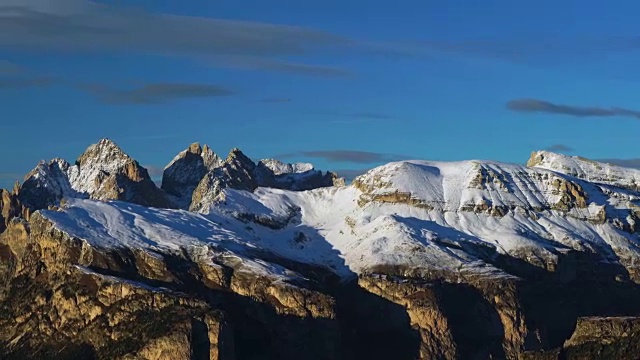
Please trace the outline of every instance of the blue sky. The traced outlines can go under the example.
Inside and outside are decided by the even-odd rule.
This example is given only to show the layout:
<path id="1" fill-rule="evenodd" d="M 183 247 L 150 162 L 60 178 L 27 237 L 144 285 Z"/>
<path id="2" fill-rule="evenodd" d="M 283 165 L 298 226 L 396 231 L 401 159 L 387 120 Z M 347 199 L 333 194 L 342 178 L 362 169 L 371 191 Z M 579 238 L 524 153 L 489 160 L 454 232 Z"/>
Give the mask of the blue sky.
<path id="1" fill-rule="evenodd" d="M 88 145 L 108 136 L 146 167 L 161 168 L 190 142 L 206 143 L 223 156 L 235 146 L 254 159 L 279 156 L 288 161 L 308 161 L 325 170 L 359 170 L 404 157 L 437 160 L 486 159 L 523 163 L 532 150 L 549 149 L 596 159 L 639 159 L 640 106 L 638 102 L 640 42 L 636 15 L 640 9 L 638 2 L 538 1 L 526 5 L 512 1 L 457 2 L 368 0 L 307 2 L 297 1 L 168 1 L 0 0 L 0 186 L 7 186 L 43 160 L 61 156 L 72 162 Z"/>

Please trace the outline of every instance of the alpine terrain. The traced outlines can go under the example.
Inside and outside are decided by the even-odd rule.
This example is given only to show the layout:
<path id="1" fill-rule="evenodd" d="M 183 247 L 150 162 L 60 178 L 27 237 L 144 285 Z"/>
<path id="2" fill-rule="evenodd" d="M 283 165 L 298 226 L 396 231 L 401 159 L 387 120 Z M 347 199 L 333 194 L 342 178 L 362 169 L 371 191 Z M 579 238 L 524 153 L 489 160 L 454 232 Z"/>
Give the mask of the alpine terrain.
<path id="1" fill-rule="evenodd" d="M 349 185 L 335 173 L 318 171 L 310 164 L 286 164 L 272 158 L 255 162 L 237 148 L 222 158 L 205 145 L 192 144 L 167 164 L 159 187 L 150 177 L 148 171 L 107 138 L 89 147 L 73 164 L 59 158 L 40 163 L 13 190 L 1 190 L 0 207 L 0 359 L 560 359 L 636 359 L 640 351 L 640 171 L 544 151 L 534 152 L 525 166 L 488 161 L 437 162 L 410 160 L 385 164 L 355 178 Z"/>

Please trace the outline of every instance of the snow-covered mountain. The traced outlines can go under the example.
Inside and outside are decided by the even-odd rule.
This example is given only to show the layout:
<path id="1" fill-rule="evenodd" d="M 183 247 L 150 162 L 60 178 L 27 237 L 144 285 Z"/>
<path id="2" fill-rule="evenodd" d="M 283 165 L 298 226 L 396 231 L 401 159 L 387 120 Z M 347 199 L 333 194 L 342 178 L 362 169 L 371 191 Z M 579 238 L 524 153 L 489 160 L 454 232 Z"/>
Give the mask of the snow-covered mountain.
<path id="1" fill-rule="evenodd" d="M 238 148 L 232 149 L 226 159 L 222 159 L 207 146 L 201 147 L 198 143 L 194 143 L 187 149 L 179 153 L 165 168 L 162 181 L 162 189 L 175 196 L 174 202 L 178 208 L 187 209 L 194 211 L 207 211 L 210 205 L 223 189 L 230 188 L 252 191 L 259 187 L 270 187 L 297 191 L 332 186 L 336 183 L 344 180 L 338 179 L 337 174 L 315 170 L 311 164 L 287 164 L 273 159 L 261 160 L 256 164 Z"/>
<path id="2" fill-rule="evenodd" d="M 184 202 L 178 206 L 204 215 L 197 215 L 175 210 L 162 210 L 163 227 L 181 229 L 185 216 L 201 216 L 209 224 L 186 229 L 196 231 L 163 236 L 159 248 L 182 246 L 181 242 L 172 245 L 170 239 L 192 238 L 190 244 L 205 247 L 213 243 L 226 244 L 229 240 L 211 233 L 226 234 L 237 241 L 231 248 L 251 246 L 297 261 L 328 267 L 343 276 L 375 271 L 387 267 L 398 269 L 404 275 L 422 276 L 431 271 L 509 274 L 493 262 L 498 254 L 514 257 L 545 269 L 554 269 L 561 253 L 576 251 L 598 254 L 602 261 L 620 263 L 635 277 L 640 254 L 637 220 L 640 213 L 640 193 L 633 191 L 638 171 L 545 152 L 536 152 L 525 166 L 486 161 L 441 162 L 403 161 L 380 166 L 356 178 L 350 186 L 326 187 L 336 176 L 313 170 L 312 164 L 284 164 L 276 160 L 265 160 L 255 163 L 238 149 L 233 149 L 226 159 L 219 158 L 205 145 L 193 144 L 166 166 L 162 188 Z M 62 199 L 120 200 L 145 205 L 158 205 L 142 195 L 162 193 L 152 185 L 146 172 L 111 141 L 104 140 L 90 147 L 73 166 L 60 159 L 40 164 L 27 178 L 21 190 L 22 203 L 42 208 Z M 153 231 L 137 229 L 138 223 L 155 223 L 144 217 L 150 211 L 143 208 L 85 200 L 68 202 L 64 210 L 43 213 L 74 236 L 92 241 L 84 224 L 101 224 L 103 232 L 119 234 L 106 243 L 137 247 L 154 242 Z M 149 241 L 132 245 L 126 240 L 139 237 L 126 229 L 147 235 Z M 144 183 L 149 189 L 141 195 L 126 185 Z M 128 224 L 131 217 L 145 219 Z"/>
<path id="3" fill-rule="evenodd" d="M 295 261 L 328 267 L 342 276 L 381 271 L 385 267 L 395 268 L 403 276 L 424 276 L 430 272 L 445 271 L 461 275 L 486 274 L 508 276 L 509 272 L 493 262 L 499 254 L 524 260 L 535 266 L 550 270 L 557 266 L 559 256 L 571 250 L 597 254 L 603 261 L 621 264 L 634 276 L 640 259 L 640 237 L 636 226 L 640 194 L 606 184 L 595 184 L 543 169 L 484 161 L 472 161 L 449 163 L 418 161 L 402 161 L 378 167 L 355 179 L 351 186 L 320 188 L 308 191 L 291 191 L 260 187 L 251 192 L 252 185 L 242 189 L 244 178 L 202 201 L 201 215 L 175 210 L 160 210 L 149 220 L 150 210 L 118 203 L 97 203 L 85 200 L 67 203 L 65 210 L 43 212 L 44 216 L 72 235 L 102 245 L 97 239 L 106 239 L 105 235 L 90 235 L 85 224 L 101 224 L 91 230 L 118 234 L 103 243 L 137 247 L 149 247 L 160 252 L 181 247 L 202 248 L 212 245 L 242 253 L 258 248 Z M 179 233 L 154 237 L 155 232 L 138 228 L 139 224 L 158 225 L 160 217 L 168 232 L 179 228 Z M 184 222 L 203 223 L 192 227 L 183 226 Z M 144 239 L 132 245 L 128 239 Z"/>
<path id="4" fill-rule="evenodd" d="M 96 144 L 90 146 L 76 161 L 74 165 L 70 165 L 67 161 L 57 158 L 47 162 L 41 161 L 36 168 L 26 175 L 25 180 L 20 189 L 19 198 L 24 205 L 34 210 L 46 208 L 52 205 L 58 205 L 63 198 L 88 198 L 96 200 L 122 200 L 148 206 L 167 207 L 171 206 L 163 193 L 159 191 L 149 176 L 147 170 L 126 154 L 112 140 L 104 139 Z"/>
<path id="5" fill-rule="evenodd" d="M 345 358 L 361 358 L 363 353 L 385 359 L 409 349 L 401 358 L 555 358 L 553 354 L 568 356 L 567 345 L 591 354 L 591 347 L 581 347 L 595 333 L 588 329 L 633 328 L 636 318 L 610 319 L 595 323 L 584 315 L 640 315 L 640 171 L 547 152 L 534 152 L 526 166 L 492 161 L 433 162 L 409 159 L 373 168 L 347 185 L 333 173 L 317 172 L 311 164 L 286 164 L 269 158 L 256 163 L 236 148 L 224 159 L 197 143 L 179 154 L 165 168 L 161 188 L 155 187 L 146 170 L 108 139 L 91 146 L 73 165 L 61 159 L 42 162 L 12 192 L 2 191 L 0 236 L 0 279 L 13 286 L 0 289 L 0 305 L 11 308 L 13 290 L 27 292 L 23 276 L 39 284 L 45 275 L 52 295 L 32 295 L 37 315 L 71 302 L 92 346 L 103 346 L 103 338 L 133 335 L 118 330 L 115 320 L 98 326 L 87 319 L 113 318 L 109 310 L 122 302 L 128 307 L 156 308 L 157 296 L 166 296 L 183 311 L 188 311 L 188 324 L 206 321 L 211 349 L 224 349 L 221 332 L 227 318 L 237 327 L 234 336 L 246 343 L 247 339 L 263 339 L 257 345 L 260 351 L 292 351 L 287 356 L 271 355 L 268 358 L 306 358 L 310 353 L 305 346 L 319 346 L 313 358 L 336 358 L 342 351 L 356 351 Z M 56 314 L 44 319 L 40 331 L 76 334 L 78 329 L 66 329 Z M 88 288 L 99 292 L 83 300 L 83 305 L 58 291 L 71 285 L 80 295 Z M 149 342 L 153 348 L 174 344 L 189 353 L 193 342 Z M 402 347 L 386 347 L 372 339 L 402 338 Z M 227 316 L 213 321 L 202 309 L 221 309 Z M 143 303 L 129 294 L 149 294 L 155 300 Z M 28 325 L 0 322 L 8 327 L 37 331 Z M 0 341 L 19 341 L 21 337 L 0 334 Z M 324 336 L 341 332 L 343 341 Z M 185 293 L 205 303 L 182 299 Z M 21 320 L 20 308 L 9 311 Z"/>
<path id="6" fill-rule="evenodd" d="M 527 164 L 527 166 L 552 170 L 572 177 L 576 177 L 587 181 L 612 185 L 636 191 L 640 191 L 640 170 L 627 168 L 600 162 L 594 161 L 580 157 L 557 154 L 546 151 L 533 152 Z"/>

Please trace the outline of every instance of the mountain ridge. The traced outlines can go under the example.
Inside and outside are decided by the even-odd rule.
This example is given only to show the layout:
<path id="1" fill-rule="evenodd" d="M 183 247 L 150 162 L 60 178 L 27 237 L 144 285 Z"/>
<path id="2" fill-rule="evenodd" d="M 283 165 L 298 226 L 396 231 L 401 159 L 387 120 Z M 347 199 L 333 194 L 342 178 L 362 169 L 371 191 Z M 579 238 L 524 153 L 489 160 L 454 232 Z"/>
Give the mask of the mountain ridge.
<path id="1" fill-rule="evenodd" d="M 88 348 L 101 358 L 189 358 L 195 349 L 212 359 L 249 359 L 266 354 L 267 359 L 443 358 L 553 359 L 572 358 L 595 359 L 603 351 L 617 351 L 623 359 L 636 355 L 623 329 L 637 329 L 640 318 L 640 230 L 640 193 L 631 186 L 635 171 L 545 152 L 534 152 L 528 166 L 488 161 L 439 162 L 416 160 L 393 162 L 371 169 L 346 186 L 335 174 L 317 171 L 309 164 L 285 164 L 272 159 L 255 162 L 234 148 L 224 160 L 205 146 L 194 143 L 167 164 L 161 190 L 149 181 L 148 172 L 113 143 L 105 140 L 89 147 L 74 165 L 60 159 L 40 163 L 13 192 L 3 191 L 0 203 L 0 306 L 8 316 L 0 319 L 0 327 L 13 330 L 0 334 L 0 351 L 15 359 L 65 353 L 71 358 L 96 358 L 80 356 Z M 613 328 L 606 344 L 594 343 L 594 337 Z M 148 206 L 153 196 L 161 196 L 165 206 Z M 146 323 L 161 329 L 169 323 L 171 331 L 152 331 L 143 327 Z"/>

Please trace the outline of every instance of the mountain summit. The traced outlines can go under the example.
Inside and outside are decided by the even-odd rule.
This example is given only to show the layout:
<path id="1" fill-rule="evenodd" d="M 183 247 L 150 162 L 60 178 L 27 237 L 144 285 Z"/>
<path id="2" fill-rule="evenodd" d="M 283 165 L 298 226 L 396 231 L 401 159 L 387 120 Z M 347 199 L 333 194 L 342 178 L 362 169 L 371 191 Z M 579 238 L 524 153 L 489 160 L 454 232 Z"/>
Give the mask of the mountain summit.
<path id="1" fill-rule="evenodd" d="M 202 358 L 333 359 L 338 358 L 477 359 L 592 359 L 611 353 L 634 359 L 640 330 L 640 195 L 637 170 L 546 152 L 534 152 L 526 166 L 489 161 L 438 162 L 417 160 L 393 162 L 371 169 L 347 186 L 333 173 L 324 173 L 305 163 L 286 164 L 272 158 L 255 162 L 236 148 L 223 160 L 207 146 L 193 143 L 166 166 L 161 188 L 155 187 L 146 170 L 108 139 L 89 147 L 72 166 L 61 158 L 40 163 L 13 192 L 3 191 L 0 209 L 0 305 L 3 309 L 1 341 L 10 359 L 58 356 L 77 358 L 86 353 L 105 358 Z"/>
<path id="2" fill-rule="evenodd" d="M 108 139 L 102 139 L 96 144 L 89 146 L 83 154 L 71 165 L 63 159 L 56 158 L 48 162 L 41 161 L 37 167 L 27 175 L 21 188 L 19 198 L 22 203 L 33 210 L 41 209 L 54 205 L 58 205 L 63 198 L 88 198 L 98 200 L 122 200 L 146 206 L 165 207 L 170 207 L 170 203 L 158 189 L 150 178 L 147 170 L 125 153 L 112 141 Z"/>

